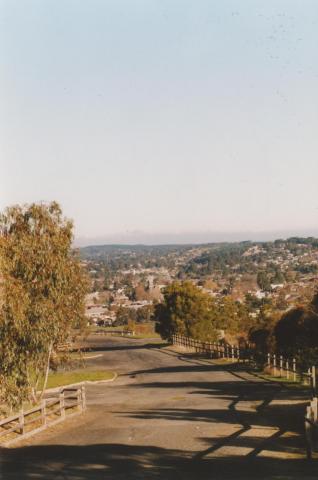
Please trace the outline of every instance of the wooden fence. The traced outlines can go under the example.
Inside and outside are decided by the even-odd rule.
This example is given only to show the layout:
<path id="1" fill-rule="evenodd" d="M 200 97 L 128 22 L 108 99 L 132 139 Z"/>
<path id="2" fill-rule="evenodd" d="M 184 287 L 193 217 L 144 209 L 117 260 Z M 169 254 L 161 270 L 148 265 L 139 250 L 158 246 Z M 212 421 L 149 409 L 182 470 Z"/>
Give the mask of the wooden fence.
<path id="1" fill-rule="evenodd" d="M 309 459 L 312 458 L 312 452 L 318 452 L 318 397 L 314 397 L 310 403 L 306 410 L 305 421 L 305 426 L 307 445 L 307 455 Z"/>
<path id="2" fill-rule="evenodd" d="M 269 353 L 265 355 L 259 353 L 253 349 L 249 348 L 243 348 L 225 343 L 209 342 L 204 342 L 188 337 L 175 334 L 171 337 L 174 344 L 198 353 L 202 353 L 211 358 L 222 358 L 239 362 L 247 362 L 255 364 L 261 361 L 265 365 L 267 370 L 271 375 L 296 381 L 298 380 L 303 383 L 311 386 L 313 391 L 313 396 L 316 392 L 316 369 L 314 365 L 305 372 L 300 369 L 295 358 L 289 359 L 279 355 Z"/>
<path id="3" fill-rule="evenodd" d="M 197 353 L 203 353 L 212 358 L 224 358 L 241 361 L 247 360 L 244 355 L 245 351 L 236 346 L 227 344 L 223 344 L 215 342 L 204 342 L 188 337 L 175 334 L 172 337 L 173 344 L 184 347 L 184 348 L 193 350 Z"/>
<path id="4" fill-rule="evenodd" d="M 285 377 L 287 379 L 293 380 L 294 382 L 298 381 L 301 383 L 310 385 L 312 389 L 314 395 L 316 392 L 316 366 L 309 367 L 307 371 L 303 371 L 298 367 L 297 362 L 295 358 L 290 359 L 286 358 L 281 355 L 267 353 L 267 361 L 266 365 L 268 370 L 272 373 L 273 376 Z"/>
<path id="5" fill-rule="evenodd" d="M 127 329 L 128 330 L 103 330 L 101 326 L 101 329 L 96 331 L 95 334 L 103 335 L 118 336 L 134 336 L 135 334 L 135 332 L 136 331 Z"/>
<path id="6" fill-rule="evenodd" d="M 49 397 L 43 400 L 40 405 L 25 411 L 21 410 L 19 414 L 14 415 L 0 421 L 0 442 L 2 446 L 8 446 L 23 439 L 25 439 L 51 426 L 61 422 L 67 418 L 80 414 L 86 409 L 86 403 L 85 388 L 83 384 L 80 388 L 63 388 L 58 395 L 54 397 Z"/>

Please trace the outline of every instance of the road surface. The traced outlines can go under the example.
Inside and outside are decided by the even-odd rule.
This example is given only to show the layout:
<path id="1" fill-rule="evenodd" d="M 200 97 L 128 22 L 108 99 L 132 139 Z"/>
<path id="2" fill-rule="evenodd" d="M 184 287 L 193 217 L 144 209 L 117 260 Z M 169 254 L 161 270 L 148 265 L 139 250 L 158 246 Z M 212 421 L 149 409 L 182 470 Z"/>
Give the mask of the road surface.
<path id="1" fill-rule="evenodd" d="M 11 449 L 1 449 L 1 472 L 3 480 L 19 479 L 126 480 L 146 479 L 150 480 L 261 479 L 318 479 L 317 461 L 307 462 L 305 458 L 302 417 L 304 405 L 300 394 L 265 381 L 235 365 L 221 365 L 216 362 L 175 351 L 170 347 L 164 347 L 157 341 L 94 336 L 89 340 L 96 356 L 88 362 L 90 368 L 98 368 L 117 371 L 119 375 L 114 383 L 87 385 L 88 408 L 86 413 L 49 429 Z"/>

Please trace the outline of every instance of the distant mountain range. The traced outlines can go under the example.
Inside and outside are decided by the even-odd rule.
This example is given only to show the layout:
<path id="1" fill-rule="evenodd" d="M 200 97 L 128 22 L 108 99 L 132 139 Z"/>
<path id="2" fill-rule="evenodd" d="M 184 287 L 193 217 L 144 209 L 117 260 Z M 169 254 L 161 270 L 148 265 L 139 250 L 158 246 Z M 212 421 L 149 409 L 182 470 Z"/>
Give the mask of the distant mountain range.
<path id="1" fill-rule="evenodd" d="M 149 246 L 160 245 L 185 245 L 218 243 L 229 242 L 237 242 L 249 240 L 252 241 L 273 241 L 279 238 L 287 239 L 294 236 L 307 237 L 311 236 L 317 238 L 318 236 L 318 228 L 311 228 L 313 229 L 278 230 L 258 232 L 252 231 L 230 232 L 213 232 L 209 231 L 203 232 L 164 233 L 160 234 L 154 233 L 147 233 L 139 231 L 128 232 L 123 234 L 87 238 L 81 237 L 76 238 L 74 244 L 77 247 L 96 246 L 101 245 L 105 246 L 108 245 L 111 249 L 128 246 L 149 245 Z"/>
<path id="2" fill-rule="evenodd" d="M 163 256 L 176 253 L 179 255 L 191 250 L 212 251 L 218 250 L 235 251 L 243 252 L 247 249 L 254 245 L 263 246 L 268 245 L 273 247 L 276 243 L 300 244 L 307 244 L 318 249 L 318 238 L 313 236 L 307 237 L 292 236 L 287 239 L 281 239 L 258 241 L 219 242 L 178 244 L 146 245 L 142 244 L 116 244 L 94 245 L 86 246 L 80 248 L 80 253 L 83 259 L 99 259 L 120 256 L 132 256 L 136 258 L 141 256 L 154 257 Z"/>

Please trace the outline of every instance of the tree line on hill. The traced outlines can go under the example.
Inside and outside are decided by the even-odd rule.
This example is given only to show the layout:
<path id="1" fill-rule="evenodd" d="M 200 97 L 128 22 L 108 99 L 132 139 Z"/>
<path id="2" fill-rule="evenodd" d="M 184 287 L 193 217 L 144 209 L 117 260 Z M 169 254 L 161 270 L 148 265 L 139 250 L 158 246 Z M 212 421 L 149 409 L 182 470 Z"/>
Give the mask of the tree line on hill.
<path id="1" fill-rule="evenodd" d="M 304 238 L 298 237 L 293 237 L 286 240 L 276 240 L 273 242 L 252 242 L 248 241 L 233 243 L 222 243 L 209 246 L 205 245 L 205 251 L 191 259 L 181 266 L 179 270 L 179 280 L 218 273 L 224 277 L 234 271 L 238 274 L 255 273 L 259 273 L 259 265 L 266 263 L 267 265 L 265 272 L 269 278 L 272 278 L 272 283 L 280 283 L 284 280 L 288 280 L 280 269 L 276 263 L 267 262 L 270 256 L 283 256 L 289 253 L 296 255 L 300 255 L 307 252 L 309 248 L 314 251 L 318 249 L 318 240 L 313 237 Z M 318 265 L 310 264 L 295 265 L 295 271 L 301 273 L 316 273 L 318 270 Z M 254 252 L 250 250 L 254 248 Z"/>

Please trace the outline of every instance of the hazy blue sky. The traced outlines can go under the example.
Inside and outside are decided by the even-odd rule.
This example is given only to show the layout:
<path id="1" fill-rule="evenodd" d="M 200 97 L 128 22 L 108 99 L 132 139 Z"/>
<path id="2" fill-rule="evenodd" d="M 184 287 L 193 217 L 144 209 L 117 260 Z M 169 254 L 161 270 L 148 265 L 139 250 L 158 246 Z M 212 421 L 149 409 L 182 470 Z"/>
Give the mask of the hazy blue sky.
<path id="1" fill-rule="evenodd" d="M 137 238 L 145 241 L 166 238 L 188 238 L 186 233 L 211 239 L 219 232 L 261 232 L 283 230 L 312 233 L 318 226 L 318 0 L 56 0 L 0 0 L 0 119 L 1 191 L 0 208 L 15 203 L 55 199 L 61 203 L 66 215 L 75 219 L 77 237 L 116 239 Z"/>

